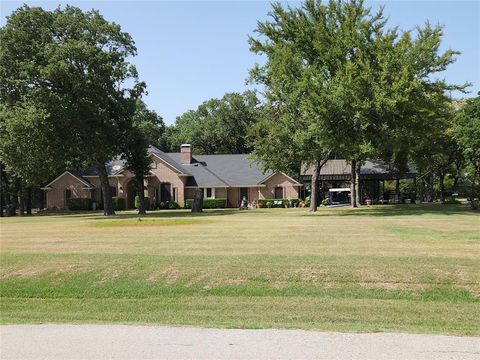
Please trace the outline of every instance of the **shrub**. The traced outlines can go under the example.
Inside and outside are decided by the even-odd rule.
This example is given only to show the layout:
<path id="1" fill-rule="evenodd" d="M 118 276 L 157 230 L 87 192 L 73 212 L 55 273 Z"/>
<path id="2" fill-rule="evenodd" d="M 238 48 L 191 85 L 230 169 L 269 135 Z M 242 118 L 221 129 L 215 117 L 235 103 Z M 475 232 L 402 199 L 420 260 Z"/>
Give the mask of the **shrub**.
<path id="1" fill-rule="evenodd" d="M 180 207 L 180 206 L 177 202 L 173 201 L 163 201 L 159 203 L 159 208 L 162 209 L 179 209 Z"/>
<path id="2" fill-rule="evenodd" d="M 145 209 L 149 209 L 150 207 L 150 199 L 149 197 L 145 197 L 144 199 L 145 205 Z M 139 196 L 135 196 L 135 198 L 134 205 L 137 210 L 139 207 L 140 201 Z"/>
<path id="3" fill-rule="evenodd" d="M 262 208 L 265 207 L 287 207 L 298 207 L 300 200 L 298 199 L 258 199 L 257 201 L 258 207 Z"/>
<path id="4" fill-rule="evenodd" d="M 115 196 L 113 198 L 112 196 L 113 207 L 114 205 L 114 210 L 117 211 L 125 210 L 125 199 L 121 197 Z"/>
<path id="5" fill-rule="evenodd" d="M 451 196 L 446 198 L 444 204 L 459 204 L 462 203 L 458 200 L 454 198 L 456 197 Z"/>
<path id="6" fill-rule="evenodd" d="M 168 202 L 168 208 L 171 209 L 179 209 L 180 207 L 180 206 L 177 202 L 173 201 L 169 201 L 171 202 Z"/>
<path id="7" fill-rule="evenodd" d="M 331 205 L 331 200 L 328 198 L 324 198 L 326 199 L 322 200 L 321 205 L 326 206 Z"/>
<path id="8" fill-rule="evenodd" d="M 225 208 L 226 206 L 226 199 L 224 198 L 220 198 L 216 199 L 204 199 L 203 202 L 203 208 L 207 209 L 218 208 Z M 185 202 L 185 208 L 191 208 L 193 203 L 193 199 L 186 199 Z"/>
<path id="9" fill-rule="evenodd" d="M 92 199 L 88 198 L 69 198 L 68 201 L 67 205 L 69 210 L 75 211 L 82 210 L 91 210 L 92 208 Z"/>

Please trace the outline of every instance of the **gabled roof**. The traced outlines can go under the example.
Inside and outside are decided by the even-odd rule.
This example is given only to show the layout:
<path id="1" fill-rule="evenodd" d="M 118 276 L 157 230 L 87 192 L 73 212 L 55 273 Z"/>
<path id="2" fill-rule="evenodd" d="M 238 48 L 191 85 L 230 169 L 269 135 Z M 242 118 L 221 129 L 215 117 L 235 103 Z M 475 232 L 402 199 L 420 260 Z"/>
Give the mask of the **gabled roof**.
<path id="1" fill-rule="evenodd" d="M 153 146 L 149 146 L 148 151 L 148 153 L 153 155 L 160 159 L 175 169 L 180 173 L 186 175 L 190 175 L 187 169 L 183 167 L 180 163 L 180 161 L 177 161 L 171 157 L 166 153 Z"/>
<path id="2" fill-rule="evenodd" d="M 58 180 L 64 176 L 68 174 L 75 178 L 84 185 L 85 188 L 94 188 L 96 187 L 87 180 L 78 175 L 75 171 L 65 171 L 60 175 L 45 186 L 43 189 L 46 189 L 51 188 L 51 185 Z"/>
<path id="3" fill-rule="evenodd" d="M 186 186 L 216 187 L 243 186 L 263 186 L 263 183 L 276 173 L 272 171 L 262 171 L 258 164 L 250 162 L 247 154 L 200 155 L 193 155 L 191 164 L 181 164 L 181 158 L 180 153 L 166 153 L 151 145 L 148 149 L 148 153 L 159 159 L 178 172 L 180 176 L 188 176 Z M 108 176 L 121 176 L 125 169 L 125 162 L 119 155 L 106 164 L 106 168 Z M 89 184 L 90 187 L 95 187 L 88 182 L 87 178 L 99 176 L 94 166 L 93 166 L 86 169 L 73 171 L 71 173 L 80 180 Z M 295 180 L 287 176 L 290 179 L 297 184 L 301 184 Z"/>
<path id="4" fill-rule="evenodd" d="M 289 176 L 283 172 L 278 172 L 281 174 L 286 177 L 293 182 L 298 185 L 302 185 L 301 183 Z M 265 182 L 276 174 L 277 173 L 272 173 L 269 175 L 261 181 L 261 183 L 265 183 Z"/>

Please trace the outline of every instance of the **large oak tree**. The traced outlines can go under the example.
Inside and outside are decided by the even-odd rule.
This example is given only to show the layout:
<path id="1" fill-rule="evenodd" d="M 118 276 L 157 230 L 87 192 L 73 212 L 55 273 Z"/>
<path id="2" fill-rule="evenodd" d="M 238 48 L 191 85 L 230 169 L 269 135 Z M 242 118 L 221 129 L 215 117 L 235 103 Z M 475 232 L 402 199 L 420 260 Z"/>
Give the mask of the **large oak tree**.
<path id="1" fill-rule="evenodd" d="M 107 21 L 96 11 L 83 12 L 76 7 L 68 6 L 51 11 L 23 6 L 12 13 L 8 18 L 5 26 L 0 31 L 0 97 L 4 111 L 11 112 L 10 119 L 22 111 L 36 111 L 42 115 L 32 121 L 36 140 L 32 148 L 38 150 L 38 154 L 55 153 L 51 158 L 63 165 L 85 165 L 95 164 L 100 178 L 105 214 L 114 214 L 105 163 L 115 155 L 122 152 L 122 133 L 127 127 L 131 117 L 124 99 L 135 98 L 143 91 L 143 84 L 139 82 L 136 70 L 126 59 L 136 54 L 134 43 L 129 34 L 122 32 L 119 25 Z M 20 147 L 27 147 L 27 139 L 21 135 L 22 127 L 8 126 L 9 136 Z M 7 155 L 5 162 L 21 176 L 26 173 L 18 162 L 7 163 L 14 156 Z M 34 166 L 42 167 L 43 163 L 38 161 L 36 154 L 26 160 Z"/>

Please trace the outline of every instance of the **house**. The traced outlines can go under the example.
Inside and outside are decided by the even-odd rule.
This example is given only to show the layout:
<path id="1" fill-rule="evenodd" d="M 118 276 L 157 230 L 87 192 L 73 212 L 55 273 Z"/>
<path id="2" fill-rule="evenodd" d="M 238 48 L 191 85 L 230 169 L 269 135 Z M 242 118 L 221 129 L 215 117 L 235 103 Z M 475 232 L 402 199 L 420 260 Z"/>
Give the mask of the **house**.
<path id="1" fill-rule="evenodd" d="M 373 203 L 396 203 L 402 201 L 402 195 L 400 185 L 400 179 L 410 179 L 412 186 L 415 182 L 417 173 L 411 166 L 405 171 L 400 171 L 390 164 L 376 160 L 368 159 L 362 163 L 360 170 L 359 188 L 360 202 L 363 203 L 365 199 L 371 199 Z M 351 165 L 344 159 L 330 159 L 325 164 L 320 171 L 319 177 L 320 199 L 323 198 L 330 188 L 349 188 L 351 177 Z M 305 186 L 306 192 L 311 185 L 311 181 L 313 173 L 313 166 L 306 164 L 302 164 L 300 179 Z M 386 190 L 385 181 L 394 181 L 395 190 L 393 193 Z M 416 194 L 404 191 L 403 198 L 413 199 Z"/>
<path id="2" fill-rule="evenodd" d="M 179 153 L 166 153 L 152 146 L 147 150 L 152 162 L 150 174 L 145 179 L 145 196 L 149 197 L 154 208 L 164 201 L 175 201 L 182 207 L 185 199 L 192 199 L 196 188 L 203 188 L 205 198 L 225 199 L 227 207 L 237 207 L 244 196 L 250 204 L 257 199 L 297 199 L 299 195 L 299 188 L 303 185 L 282 172 L 262 171 L 257 164 L 249 162 L 248 154 L 200 155 L 192 155 L 192 147 L 188 144 L 183 144 Z M 98 203 L 101 199 L 100 179 L 94 167 L 80 171 L 66 171 L 44 187 L 47 208 L 66 208 L 69 198 L 89 198 Z M 115 158 L 106 165 L 111 190 L 113 195 L 125 198 L 127 208 L 133 208 L 136 191 L 136 186 L 133 174 L 124 168 L 124 161 L 119 158 Z"/>

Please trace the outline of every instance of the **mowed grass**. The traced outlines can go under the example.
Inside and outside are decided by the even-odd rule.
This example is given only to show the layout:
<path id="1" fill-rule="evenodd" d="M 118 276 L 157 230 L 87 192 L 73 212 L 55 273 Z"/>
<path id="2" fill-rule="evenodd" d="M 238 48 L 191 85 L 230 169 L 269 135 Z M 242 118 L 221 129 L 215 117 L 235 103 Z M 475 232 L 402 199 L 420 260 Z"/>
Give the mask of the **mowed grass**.
<path id="1" fill-rule="evenodd" d="M 375 207 L 322 209 L 314 215 L 303 209 L 213 210 L 197 215 L 184 211 L 157 211 L 140 218 L 130 211 L 106 218 L 97 213 L 1 219 L 0 287 L 1 323 L 31 323 L 54 322 L 85 323 L 135 323 L 240 328 L 296 328 L 343 331 L 396 331 L 480 335 L 480 214 L 460 205 L 413 205 Z"/>

